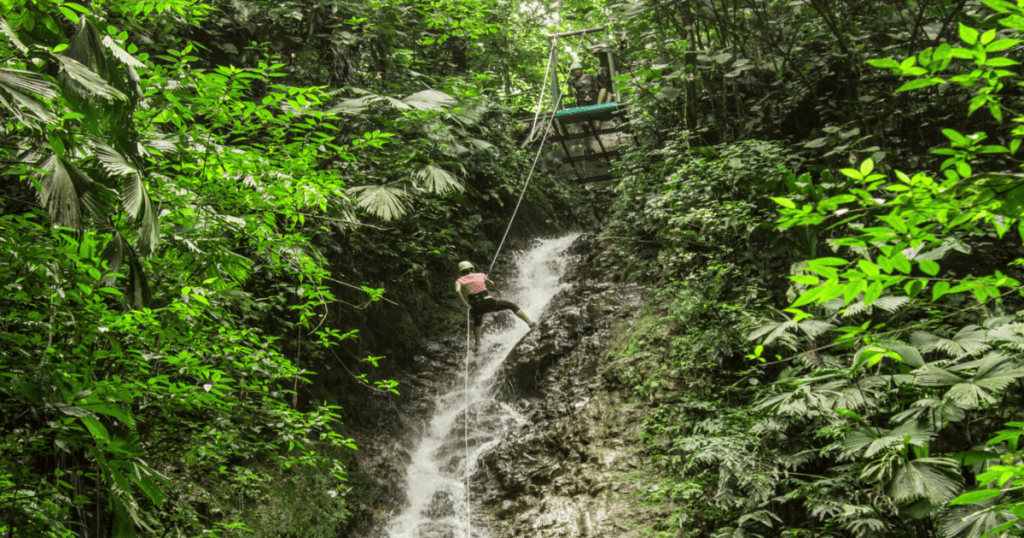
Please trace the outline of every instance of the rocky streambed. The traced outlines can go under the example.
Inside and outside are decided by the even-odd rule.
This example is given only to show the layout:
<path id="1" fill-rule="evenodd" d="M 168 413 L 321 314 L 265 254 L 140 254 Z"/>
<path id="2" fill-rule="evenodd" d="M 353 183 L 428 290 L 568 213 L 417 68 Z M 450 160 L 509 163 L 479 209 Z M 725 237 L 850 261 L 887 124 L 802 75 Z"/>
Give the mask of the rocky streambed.
<path id="1" fill-rule="evenodd" d="M 452 454 L 438 464 L 463 479 L 468 469 L 470 516 L 464 506 L 465 490 L 439 488 L 418 510 L 429 524 L 396 527 L 394 520 L 405 516 L 413 497 L 408 482 L 419 440 L 429 433 L 438 405 L 436 395 L 452 388 L 462 374 L 465 345 L 461 335 L 423 345 L 405 373 L 403 396 L 396 406 L 389 438 L 365 440 L 356 466 L 361 477 L 376 483 L 381 498 L 360 501 L 351 536 L 406 538 L 514 537 L 598 537 L 641 536 L 645 518 L 658 518 L 658 513 L 638 514 L 636 494 L 646 487 L 633 478 L 644 460 L 630 440 L 638 433 L 640 409 L 631 405 L 626 396 L 608 389 L 609 359 L 621 335 L 639 313 L 646 290 L 636 285 L 602 282 L 594 277 L 600 250 L 590 236 L 580 236 L 565 253 L 569 263 L 561 277 L 561 290 L 548 302 L 538 328 L 512 343 L 493 373 L 486 373 L 494 397 L 468 415 L 455 416 L 455 425 L 438 445 L 449 445 Z M 468 466 L 456 448 L 472 445 Z M 472 533 L 459 525 L 469 516 L 472 520 Z M 491 408 L 512 409 L 511 419 Z M 494 323 L 514 323 L 505 318 Z M 499 427 L 486 422 L 502 422 Z"/>

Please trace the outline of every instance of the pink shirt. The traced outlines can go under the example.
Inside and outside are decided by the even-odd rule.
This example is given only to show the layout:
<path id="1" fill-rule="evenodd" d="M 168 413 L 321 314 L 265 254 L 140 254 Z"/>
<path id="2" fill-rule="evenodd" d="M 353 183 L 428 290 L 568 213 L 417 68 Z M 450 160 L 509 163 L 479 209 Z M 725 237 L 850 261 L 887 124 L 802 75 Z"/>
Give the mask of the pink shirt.
<path id="1" fill-rule="evenodd" d="M 470 295 L 487 291 L 486 285 L 487 275 L 480 273 L 468 274 L 457 279 L 456 283 L 465 287 Z"/>

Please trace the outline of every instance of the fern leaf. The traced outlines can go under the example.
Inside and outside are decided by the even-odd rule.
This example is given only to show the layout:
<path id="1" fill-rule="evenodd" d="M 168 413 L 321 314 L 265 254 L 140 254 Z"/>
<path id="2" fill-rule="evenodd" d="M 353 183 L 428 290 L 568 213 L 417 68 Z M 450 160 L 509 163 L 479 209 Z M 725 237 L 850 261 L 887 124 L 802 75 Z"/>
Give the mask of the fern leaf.
<path id="1" fill-rule="evenodd" d="M 797 327 L 808 336 L 808 338 L 814 338 L 832 329 L 836 326 L 824 321 L 812 319 L 808 319 L 797 323 Z"/>
<path id="2" fill-rule="evenodd" d="M 905 296 L 883 296 L 872 303 L 872 307 L 877 307 L 888 312 L 893 313 L 897 311 L 901 307 L 909 302 L 909 298 Z"/>

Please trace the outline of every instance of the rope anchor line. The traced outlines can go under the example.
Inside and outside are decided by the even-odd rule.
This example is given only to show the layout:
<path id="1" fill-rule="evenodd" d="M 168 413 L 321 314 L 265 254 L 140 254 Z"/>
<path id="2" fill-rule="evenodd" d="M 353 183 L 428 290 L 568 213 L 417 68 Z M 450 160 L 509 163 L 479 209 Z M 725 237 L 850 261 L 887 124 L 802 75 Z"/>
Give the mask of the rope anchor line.
<path id="1" fill-rule="evenodd" d="M 467 538 L 472 538 L 471 500 L 469 483 L 470 473 L 469 429 L 469 412 L 470 404 L 469 381 L 469 364 L 472 340 L 471 310 L 467 308 L 467 327 L 464 381 L 465 407 L 464 414 L 465 486 Z M 550 124 L 554 119 L 562 99 L 562 94 L 560 93 L 555 103 L 550 116 L 545 123 L 544 133 L 518 200 L 505 231 L 486 274 L 491 273 L 517 214 L 535 170 L 550 130 Z M 538 110 L 538 117 L 543 104 L 544 94 L 544 88 L 542 88 Z M 552 40 L 552 56 L 557 42 L 557 38 Z M 531 129 L 531 139 L 534 134 Z M 534 121 L 535 128 L 537 117 Z M 547 77 L 544 86 L 546 87 Z"/>

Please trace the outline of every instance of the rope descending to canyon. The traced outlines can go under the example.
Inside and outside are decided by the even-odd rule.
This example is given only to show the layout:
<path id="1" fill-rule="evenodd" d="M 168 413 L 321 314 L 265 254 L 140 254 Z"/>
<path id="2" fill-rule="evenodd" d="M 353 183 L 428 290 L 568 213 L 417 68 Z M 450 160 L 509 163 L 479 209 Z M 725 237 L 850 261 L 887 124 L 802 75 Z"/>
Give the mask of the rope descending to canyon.
<path id="1" fill-rule="evenodd" d="M 470 402 L 469 389 L 469 372 L 470 340 L 472 337 L 471 316 L 469 308 L 467 310 L 467 350 L 465 362 L 465 373 L 464 377 L 465 381 L 464 389 L 465 399 L 464 422 L 465 464 L 465 481 L 466 503 L 467 533 L 467 538 L 471 538 L 472 531 L 471 518 L 470 489 L 469 484 L 470 477 L 469 460 L 468 427 L 469 423 L 469 414 L 468 416 Z"/>
<path id="2" fill-rule="evenodd" d="M 464 417 L 465 473 L 465 496 L 466 502 L 467 538 L 471 538 L 472 534 L 470 492 L 469 484 L 470 474 L 470 456 L 468 435 L 470 399 L 469 386 L 469 362 L 471 353 L 472 337 L 471 310 L 467 308 L 467 329 L 464 383 L 465 404 Z M 563 95 L 560 94 L 547 120 L 542 124 L 546 126 L 544 133 L 518 200 L 505 231 L 486 274 L 491 273 L 517 214 L 535 170 L 556 114 L 559 108 Z M 542 88 L 538 108 L 538 117 L 543 104 L 544 92 Z M 558 41 L 556 37 L 552 42 L 551 50 L 553 54 Z M 534 134 L 531 129 L 531 139 Z M 547 77 L 544 82 L 546 87 Z"/>

